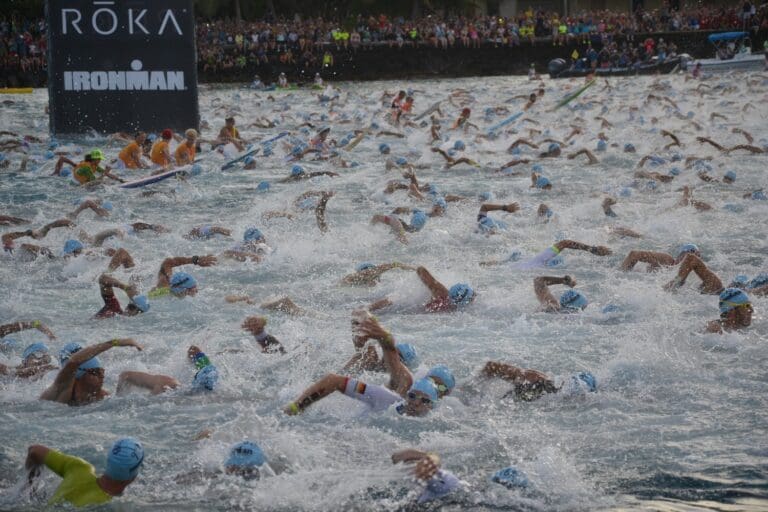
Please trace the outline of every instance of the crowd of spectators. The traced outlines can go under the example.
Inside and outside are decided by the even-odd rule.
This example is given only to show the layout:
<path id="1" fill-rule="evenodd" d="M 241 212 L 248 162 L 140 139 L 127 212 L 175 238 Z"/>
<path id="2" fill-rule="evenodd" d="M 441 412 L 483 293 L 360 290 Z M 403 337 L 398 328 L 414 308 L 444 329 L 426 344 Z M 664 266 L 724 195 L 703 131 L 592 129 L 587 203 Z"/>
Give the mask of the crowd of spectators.
<path id="1" fill-rule="evenodd" d="M 536 11 L 531 8 L 511 17 L 485 16 L 472 17 L 456 16 L 441 17 L 433 15 L 414 20 L 385 16 L 358 16 L 343 23 L 315 18 L 301 19 L 297 16 L 293 21 L 280 20 L 199 22 L 197 26 L 197 44 L 199 64 L 203 72 L 217 72 L 282 64 L 313 71 L 323 67 L 331 67 L 340 52 L 356 52 L 379 44 L 402 48 L 425 45 L 446 49 L 452 47 L 479 48 L 485 46 L 517 46 L 521 44 L 541 44 L 564 45 L 574 43 L 613 47 L 618 40 L 627 41 L 631 47 L 642 47 L 633 40 L 637 34 L 700 30 L 768 30 L 768 4 L 756 6 L 749 2 L 727 8 L 700 6 L 676 9 L 665 0 L 663 7 L 649 12 L 640 8 L 632 13 L 598 11 L 562 16 L 550 11 Z M 0 18 L 0 67 L 5 69 L 38 70 L 45 68 L 46 37 L 44 20 L 20 21 Z"/>

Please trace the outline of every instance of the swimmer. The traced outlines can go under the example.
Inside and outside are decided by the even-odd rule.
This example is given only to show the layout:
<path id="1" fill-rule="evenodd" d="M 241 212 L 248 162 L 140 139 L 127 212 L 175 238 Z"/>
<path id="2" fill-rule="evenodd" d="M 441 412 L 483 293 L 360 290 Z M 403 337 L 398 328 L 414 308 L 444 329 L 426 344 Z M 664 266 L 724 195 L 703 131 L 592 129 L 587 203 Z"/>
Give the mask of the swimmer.
<path id="1" fill-rule="evenodd" d="M 420 266 L 416 270 L 418 276 L 422 282 L 429 290 L 431 294 L 431 299 L 423 307 L 423 311 L 430 313 L 445 312 L 451 312 L 456 311 L 471 304 L 476 298 L 476 294 L 473 288 L 467 284 L 463 283 L 454 284 L 450 289 L 446 288 L 443 284 L 436 280 L 426 268 Z M 377 301 L 368 308 L 372 311 L 390 306 L 392 303 L 388 298 L 384 298 Z"/>
<path id="2" fill-rule="evenodd" d="M 150 167 L 142 159 L 143 153 L 142 148 L 147 138 L 146 132 L 136 132 L 132 141 L 120 151 L 118 158 L 123 166 L 128 169 L 146 169 Z"/>
<path id="3" fill-rule="evenodd" d="M 110 394 L 103 389 L 104 375 L 104 369 L 96 356 L 115 347 L 133 347 L 142 352 L 143 347 L 130 338 L 122 339 L 115 339 L 92 346 L 85 347 L 73 354 L 69 358 L 59 371 L 54 382 L 41 394 L 40 399 L 58 402 L 72 406 L 84 405 L 101 400 Z"/>
<path id="4" fill-rule="evenodd" d="M 271 311 L 287 314 L 291 316 L 302 316 L 308 314 L 305 310 L 296 305 L 289 297 L 284 297 L 274 300 L 263 302 L 260 304 L 254 299 L 247 295 L 228 295 L 225 297 L 225 301 L 230 304 L 242 302 L 251 305 L 259 305 L 260 308 Z"/>
<path id="5" fill-rule="evenodd" d="M 466 132 L 470 126 L 477 130 L 479 130 L 478 126 L 468 121 L 471 114 L 471 109 L 464 107 L 459 116 L 452 125 L 451 130 L 463 129 Z"/>
<path id="6" fill-rule="evenodd" d="M 360 328 L 367 318 L 370 317 L 370 313 L 364 310 L 353 311 L 351 320 L 353 337 L 353 345 L 355 349 L 355 353 L 349 361 L 343 367 L 344 371 L 358 372 L 363 371 L 375 371 L 379 372 L 388 371 L 384 357 L 380 359 L 375 347 L 367 342 L 369 338 L 366 333 L 361 333 Z M 414 346 L 407 343 L 397 343 L 396 347 L 400 360 L 405 366 L 411 370 L 415 370 L 418 365 L 418 355 Z"/>
<path id="7" fill-rule="evenodd" d="M 440 399 L 451 392 L 456 382 L 448 369 L 442 366 L 432 368 L 426 377 L 416 380 L 408 369 L 400 360 L 392 335 L 379 324 L 374 317 L 370 316 L 359 325 L 361 335 L 378 341 L 382 349 L 386 366 L 390 375 L 390 380 L 387 386 L 374 385 L 336 374 L 328 374 L 305 390 L 296 400 L 290 403 L 283 409 L 286 414 L 293 415 L 301 413 L 314 403 L 336 391 L 364 403 L 374 412 L 381 412 L 396 404 L 396 412 L 411 416 L 423 416 L 433 409 Z"/>
<path id="8" fill-rule="evenodd" d="M 372 225 L 379 223 L 389 225 L 399 242 L 404 244 L 408 243 L 405 233 L 414 233 L 423 229 L 427 221 L 427 216 L 425 212 L 419 209 L 413 209 L 410 224 L 393 215 L 374 215 L 371 220 Z"/>
<path id="9" fill-rule="evenodd" d="M 96 476 L 94 467 L 83 459 L 63 453 L 42 445 L 32 445 L 28 448 L 25 468 L 29 473 L 28 480 L 30 484 L 40 473 L 41 467 L 44 466 L 61 477 L 62 481 L 48 502 L 49 506 L 66 502 L 76 507 L 82 507 L 107 503 L 115 497 L 123 495 L 126 489 L 137 477 L 144 460 L 144 449 L 138 441 L 132 438 L 124 438 L 116 441 L 107 452 L 106 471 L 100 476 Z"/>
<path id="10" fill-rule="evenodd" d="M 197 281 L 193 276 L 185 272 L 176 272 L 172 273 L 173 269 L 179 266 L 192 264 L 202 267 L 208 267 L 217 264 L 217 259 L 214 255 L 198 256 L 196 255 L 191 257 L 182 257 L 166 258 L 162 263 L 158 275 L 156 285 L 148 294 L 150 298 L 155 298 L 170 294 L 179 298 L 187 296 L 193 296 L 197 294 Z"/>
<path id="11" fill-rule="evenodd" d="M 196 152 L 196 147 L 198 136 L 197 130 L 192 129 L 187 129 L 185 132 L 185 140 L 177 148 L 174 155 L 177 166 L 181 166 L 194 163 Z"/>
<path id="12" fill-rule="evenodd" d="M 611 207 L 617 204 L 617 200 L 612 197 L 606 197 L 603 201 L 601 205 L 605 215 L 608 217 L 617 217 L 617 214 L 613 211 Z"/>
<path id="13" fill-rule="evenodd" d="M 466 157 L 455 158 L 451 156 L 446 152 L 439 148 L 434 147 L 430 150 L 439 154 L 446 160 L 445 168 L 448 169 L 460 164 L 465 163 L 469 165 L 476 166 L 479 164 L 475 161 Z"/>
<path id="14" fill-rule="evenodd" d="M 220 235 L 228 237 L 232 234 L 232 230 L 221 226 L 209 225 L 195 227 L 183 237 L 189 239 L 210 239 L 216 235 Z"/>
<path id="15" fill-rule="evenodd" d="M 289 83 L 285 73 L 281 72 L 278 77 L 278 80 L 277 87 L 282 88 L 287 88 L 289 87 Z"/>
<path id="16" fill-rule="evenodd" d="M 357 265 L 355 273 L 347 275 L 340 281 L 344 284 L 351 286 L 365 286 L 372 287 L 378 285 L 381 278 L 384 273 L 390 270 L 399 269 L 411 271 L 416 271 L 415 267 L 396 262 L 376 265 L 376 264 L 365 262 Z"/>
<path id="17" fill-rule="evenodd" d="M 663 266 L 665 267 L 678 265 L 684 259 L 687 254 L 692 254 L 698 257 L 702 257 L 699 248 L 694 244 L 691 243 L 680 246 L 675 257 L 667 253 L 647 251 L 630 251 L 621 264 L 619 268 L 623 271 L 631 271 L 637 263 L 647 263 L 647 272 L 652 272 L 658 270 Z"/>
<path id="18" fill-rule="evenodd" d="M 576 158 L 581 155 L 585 155 L 588 160 L 587 165 L 593 165 L 599 163 L 599 161 L 591 151 L 585 148 L 577 151 L 573 153 L 567 154 L 567 159 L 571 160 Z"/>
<path id="19" fill-rule="evenodd" d="M 139 295 L 134 285 L 127 285 L 112 277 L 106 274 L 102 274 L 98 279 L 101 297 L 105 305 L 96 313 L 94 318 L 108 318 L 116 315 L 135 316 L 142 313 L 146 313 L 150 307 L 147 297 L 143 295 Z M 122 289 L 128 296 L 130 301 L 124 311 L 114 293 L 114 288 Z"/>
<path id="20" fill-rule="evenodd" d="M 735 288 L 725 288 L 719 295 L 719 301 L 720 319 L 708 322 L 706 332 L 713 333 L 720 333 L 743 329 L 750 326 L 754 310 L 750 302 L 749 296 L 742 290 Z"/>
<path id="21" fill-rule="evenodd" d="M 5 215 L 0 215 L 0 226 L 8 226 L 13 225 L 28 224 L 30 221 L 22 218 Z"/>
<path id="22" fill-rule="evenodd" d="M 252 334 L 260 347 L 262 353 L 276 353 L 285 354 L 285 349 L 277 338 L 265 332 L 265 328 L 267 321 L 266 317 L 256 316 L 249 316 L 242 322 L 241 327 Z"/>
<path id="23" fill-rule="evenodd" d="M 414 449 L 405 449 L 392 453 L 392 464 L 415 464 L 413 468 L 413 474 L 416 479 L 424 481 L 426 485 L 416 501 L 419 505 L 445 496 L 460 487 L 461 481 L 451 472 L 441 469 L 441 461 L 439 455 L 433 452 L 426 452 Z"/>
<path id="24" fill-rule="evenodd" d="M 15 248 L 15 242 L 18 238 L 29 237 L 38 240 L 45 238 L 51 229 L 62 227 L 73 227 L 74 223 L 68 219 L 59 219 L 44 226 L 37 230 L 29 229 L 22 232 L 11 232 L 5 233 L 0 237 L 0 241 L 2 241 L 4 251 L 10 254 L 12 254 Z M 26 244 L 22 244 L 23 248 Z"/>
<path id="25" fill-rule="evenodd" d="M 559 300 L 555 298 L 549 290 L 549 286 L 557 284 L 563 284 L 571 288 L 576 287 L 576 281 L 568 275 L 563 277 L 547 276 L 542 276 L 534 278 L 534 290 L 538 300 L 542 307 L 541 310 L 550 313 L 571 313 L 578 312 L 584 309 L 588 304 L 586 297 L 580 292 L 572 290 L 568 290 L 562 294 Z"/>
<path id="26" fill-rule="evenodd" d="M 715 273 L 711 271 L 696 253 L 688 252 L 681 260 L 677 276 L 671 281 L 664 286 L 664 290 L 673 291 L 679 289 L 684 285 L 687 278 L 691 272 L 695 273 L 702 281 L 699 287 L 700 294 L 719 294 L 724 288 L 722 281 Z"/>
<path id="27" fill-rule="evenodd" d="M 278 181 L 278 183 L 285 183 L 296 182 L 305 180 L 320 176 L 338 177 L 340 174 L 330 171 L 319 171 L 307 173 L 304 168 L 298 165 L 294 165 L 289 176 Z"/>
<path id="28" fill-rule="evenodd" d="M 597 256 L 607 256 L 613 253 L 607 246 L 593 246 L 572 240 L 567 239 L 557 242 L 532 258 L 527 260 L 518 262 L 510 259 L 485 261 L 480 263 L 481 266 L 489 266 L 502 264 L 513 261 L 513 268 L 527 270 L 549 266 L 563 251 L 567 249 L 584 251 Z"/>
<path id="29" fill-rule="evenodd" d="M 123 371 L 119 377 L 116 394 L 124 394 L 132 387 L 148 390 L 151 395 L 156 395 L 179 388 L 182 384 L 176 379 L 166 375 L 134 371 Z M 187 359 L 197 370 L 192 380 L 191 389 L 192 393 L 209 391 L 213 391 L 218 383 L 218 371 L 206 355 L 196 345 L 191 345 L 187 351 Z"/>
<path id="30" fill-rule="evenodd" d="M 500 204 L 482 203 L 477 216 L 477 226 L 479 231 L 487 235 L 496 234 L 505 229 L 507 225 L 501 221 L 497 221 L 487 215 L 488 212 L 495 211 L 502 211 L 510 213 L 513 213 L 520 210 L 520 206 L 516 203 L 510 203 L 504 205 Z"/>
<path id="31" fill-rule="evenodd" d="M 237 244 L 231 249 L 224 252 L 221 257 L 232 259 L 243 262 L 247 260 L 254 262 L 260 262 L 263 258 L 263 256 L 269 254 L 272 250 L 266 243 L 266 239 L 260 230 L 254 227 L 250 227 L 245 230 L 243 237 L 243 242 Z"/>
<path id="32" fill-rule="evenodd" d="M 642 170 L 638 170 L 634 172 L 634 178 L 649 179 L 657 181 L 664 183 L 670 183 L 674 178 L 674 176 L 666 175 L 656 172 L 650 172 Z"/>
<path id="33" fill-rule="evenodd" d="M 553 186 L 549 179 L 536 172 L 531 172 L 531 186 L 528 188 L 537 188 L 543 190 L 551 190 Z"/>
<path id="34" fill-rule="evenodd" d="M 224 462 L 224 474 L 238 476 L 248 481 L 257 480 L 265 476 L 280 474 L 284 470 L 280 466 L 274 467 L 268 462 L 267 458 L 261 449 L 256 443 L 249 441 L 242 441 L 231 447 L 227 458 Z M 201 479 L 211 479 L 218 478 L 222 473 L 220 469 L 211 470 L 206 468 L 183 474 L 175 477 L 176 484 L 187 485 L 196 483 Z M 201 433 L 202 438 L 210 436 L 211 430 L 206 430 Z"/>
<path id="35" fill-rule="evenodd" d="M 18 379 L 30 380 L 36 380 L 42 377 L 49 371 L 56 369 L 56 367 L 50 364 L 51 360 L 48 347 L 43 343 L 38 342 L 30 345 L 23 351 L 21 364 L 12 369 L 0 363 L 0 376 L 11 376 Z"/>
<path id="36" fill-rule="evenodd" d="M 113 205 L 107 201 L 102 201 L 98 199 L 94 200 L 89 199 L 80 202 L 77 208 L 71 212 L 67 214 L 67 217 L 73 221 L 84 211 L 88 209 L 92 210 L 97 216 L 103 218 L 108 217 Z"/>
<path id="37" fill-rule="evenodd" d="M 121 183 L 126 183 L 124 180 L 110 173 L 110 167 L 103 168 L 99 165 L 104 158 L 104 153 L 98 149 L 94 149 L 85 156 L 84 160 L 79 163 L 75 163 L 62 157 L 57 164 L 53 174 L 59 175 L 64 162 L 73 167 L 72 177 L 82 185 L 93 183 L 99 183 L 104 176 L 108 177 Z"/>
<path id="38" fill-rule="evenodd" d="M 152 146 L 150 154 L 150 158 L 153 164 L 160 167 L 164 170 L 168 169 L 171 165 L 172 161 L 169 144 L 173 137 L 173 132 L 169 129 L 164 129 L 161 133 L 161 138 L 155 142 Z"/>
<path id="39" fill-rule="evenodd" d="M 682 187 L 683 196 L 677 204 L 677 206 L 683 207 L 692 206 L 699 211 L 707 211 L 712 210 L 712 206 L 705 202 L 692 199 L 692 190 L 687 186 Z"/>
<path id="40" fill-rule="evenodd" d="M 539 154 L 539 158 L 553 158 L 561 156 L 562 152 L 561 147 L 562 144 L 558 142 L 551 142 L 548 147 L 546 151 Z"/>
<path id="41" fill-rule="evenodd" d="M 559 392 L 564 386 L 557 387 L 552 379 L 543 373 L 536 370 L 522 368 L 502 362 L 488 361 L 481 371 L 481 376 L 487 378 L 499 378 L 511 382 L 514 386 L 513 390 L 507 393 L 505 397 L 511 396 L 520 401 L 533 401 L 546 394 L 553 394 Z M 590 392 L 596 391 L 597 382 L 594 376 L 588 372 L 581 372 L 571 377 L 572 386 L 577 390 L 583 386 Z"/>

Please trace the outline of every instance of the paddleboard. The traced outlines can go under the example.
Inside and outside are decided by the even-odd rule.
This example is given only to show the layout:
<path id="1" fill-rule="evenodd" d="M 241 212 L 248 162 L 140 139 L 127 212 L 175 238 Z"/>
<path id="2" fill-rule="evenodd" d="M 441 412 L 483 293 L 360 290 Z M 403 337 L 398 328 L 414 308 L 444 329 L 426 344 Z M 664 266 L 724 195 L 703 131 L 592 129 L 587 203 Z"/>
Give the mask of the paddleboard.
<path id="1" fill-rule="evenodd" d="M 0 94 L 28 94 L 33 92 L 33 88 L 0 88 Z"/>
<path id="2" fill-rule="evenodd" d="M 437 110 L 442 102 L 442 100 L 435 103 L 431 106 L 425 111 L 416 117 L 415 116 L 414 121 L 418 121 Z"/>
<path id="3" fill-rule="evenodd" d="M 248 151 L 236 158 L 224 164 L 221 168 L 221 170 L 226 170 L 249 157 L 257 153 L 262 148 L 257 148 Z M 258 142 L 262 145 L 265 145 L 271 143 L 280 139 L 288 135 L 288 132 L 282 132 L 276 136 L 266 140 Z"/>
<path id="4" fill-rule="evenodd" d="M 192 165 L 187 165 L 158 174 L 149 176 L 121 184 L 120 188 L 128 189 L 139 188 L 160 182 L 176 176 L 177 174 L 182 173 L 191 169 Z"/>
<path id="5" fill-rule="evenodd" d="M 523 114 L 523 110 L 517 113 L 510 116 L 504 120 L 488 129 L 488 133 L 489 135 L 501 128 L 513 122 Z"/>
<path id="6" fill-rule="evenodd" d="M 559 108 L 567 104 L 580 95 L 590 87 L 597 81 L 597 78 L 593 78 L 592 80 L 576 91 L 567 96 L 556 105 L 551 111 L 557 110 Z"/>

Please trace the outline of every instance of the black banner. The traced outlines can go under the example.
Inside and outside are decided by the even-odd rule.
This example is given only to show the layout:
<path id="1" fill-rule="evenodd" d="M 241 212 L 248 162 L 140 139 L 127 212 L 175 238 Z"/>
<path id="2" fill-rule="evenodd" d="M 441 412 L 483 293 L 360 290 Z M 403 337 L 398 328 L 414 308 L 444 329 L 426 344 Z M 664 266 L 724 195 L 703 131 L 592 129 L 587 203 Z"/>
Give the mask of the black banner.
<path id="1" fill-rule="evenodd" d="M 140 130 L 156 132 L 168 127 L 178 132 L 188 128 L 198 128 L 199 121 L 194 14 L 191 0 L 47 0 L 49 97 L 50 129 L 53 134 L 82 133 L 92 131 L 103 133 Z"/>

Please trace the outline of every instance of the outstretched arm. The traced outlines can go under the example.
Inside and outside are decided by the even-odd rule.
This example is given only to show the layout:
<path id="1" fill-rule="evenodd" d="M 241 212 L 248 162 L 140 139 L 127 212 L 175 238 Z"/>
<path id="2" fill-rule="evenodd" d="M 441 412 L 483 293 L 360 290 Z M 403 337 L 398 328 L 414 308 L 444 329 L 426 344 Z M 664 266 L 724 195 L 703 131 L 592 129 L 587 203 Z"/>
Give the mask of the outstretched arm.
<path id="1" fill-rule="evenodd" d="M 592 246 L 571 240 L 563 240 L 553 245 L 560 251 L 567 249 L 580 250 L 585 251 L 598 256 L 606 256 L 611 254 L 613 252 L 608 247 L 602 246 Z"/>
<path id="2" fill-rule="evenodd" d="M 32 321 L 20 321 L 2 325 L 0 325 L 0 338 L 4 337 L 10 334 L 33 328 L 38 330 L 44 334 L 51 340 L 55 340 L 57 338 L 50 329 L 38 320 Z"/>
<path id="3" fill-rule="evenodd" d="M 417 274 L 421 280 L 430 291 L 434 299 L 435 298 L 444 298 L 449 296 L 449 291 L 443 284 L 436 280 L 426 268 L 421 266 L 416 269 Z"/>
<path id="4" fill-rule="evenodd" d="M 170 279 L 174 268 L 183 265 L 192 264 L 204 267 L 215 265 L 217 261 L 216 257 L 212 255 L 207 255 L 205 256 L 179 257 L 167 258 L 162 262 L 158 276 L 156 288 L 169 287 L 170 285 Z"/>
<path id="5" fill-rule="evenodd" d="M 576 282 L 569 276 L 567 275 L 563 277 L 547 276 L 538 277 L 534 279 L 534 290 L 539 301 L 542 306 L 549 310 L 559 311 L 561 309 L 559 301 L 554 297 L 548 287 L 554 284 L 564 284 L 572 288 L 575 286 Z"/>
<path id="6" fill-rule="evenodd" d="M 148 389 L 153 396 L 164 392 L 170 389 L 176 389 L 181 385 L 175 378 L 164 375 L 132 371 L 125 371 L 120 374 L 117 386 L 116 393 L 120 394 L 125 392 L 127 387 L 132 386 Z"/>
<path id="7" fill-rule="evenodd" d="M 318 401 L 336 391 L 344 393 L 347 382 L 347 378 L 343 376 L 335 374 L 328 374 L 305 390 L 296 400 L 284 408 L 285 413 L 291 415 L 299 414 L 313 403 Z"/>
<path id="8" fill-rule="evenodd" d="M 417 479 L 424 480 L 428 480 L 434 477 L 440 469 L 441 461 L 438 454 L 414 449 L 404 449 L 396 452 L 392 454 L 392 460 L 393 464 L 404 463 L 416 463 L 414 470 L 414 475 Z"/>
<path id="9" fill-rule="evenodd" d="M 648 271 L 656 270 L 662 266 L 670 266 L 674 265 L 674 258 L 668 254 L 658 252 L 644 251 L 630 251 L 629 253 L 620 266 L 620 269 L 624 271 L 629 271 L 633 269 L 636 264 L 641 262 L 649 265 Z"/>

